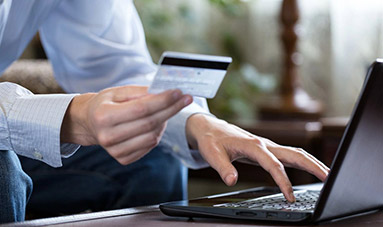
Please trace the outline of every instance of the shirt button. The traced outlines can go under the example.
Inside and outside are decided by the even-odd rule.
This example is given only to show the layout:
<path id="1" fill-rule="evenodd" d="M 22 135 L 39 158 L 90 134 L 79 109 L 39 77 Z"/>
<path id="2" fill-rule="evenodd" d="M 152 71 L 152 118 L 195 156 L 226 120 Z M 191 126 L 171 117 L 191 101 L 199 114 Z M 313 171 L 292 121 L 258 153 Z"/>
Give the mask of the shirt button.
<path id="1" fill-rule="evenodd" d="M 36 151 L 33 153 L 33 155 L 36 159 L 41 160 L 43 159 L 43 156 L 40 152 Z"/>
<path id="2" fill-rule="evenodd" d="M 174 145 L 173 147 L 172 145 L 172 149 L 175 153 L 179 153 L 181 149 L 180 148 L 178 145 Z"/>

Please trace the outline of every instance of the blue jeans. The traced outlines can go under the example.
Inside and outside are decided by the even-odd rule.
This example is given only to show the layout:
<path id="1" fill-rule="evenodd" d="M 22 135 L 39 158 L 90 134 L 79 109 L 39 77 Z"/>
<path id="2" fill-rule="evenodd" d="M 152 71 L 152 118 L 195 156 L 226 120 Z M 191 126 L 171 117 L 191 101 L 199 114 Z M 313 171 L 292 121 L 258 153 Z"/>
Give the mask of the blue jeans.
<path id="1" fill-rule="evenodd" d="M 158 146 L 138 161 L 126 166 L 121 165 L 114 159 L 100 146 L 81 147 L 74 155 L 67 159 L 63 159 L 63 168 L 53 168 L 41 162 L 25 158 L 20 158 L 24 171 L 32 178 L 34 185 L 34 190 L 27 206 L 27 211 L 45 217 L 63 214 L 71 214 L 81 212 L 86 210 L 95 211 L 107 210 L 155 204 L 167 201 L 186 199 L 187 193 L 187 169 L 175 157 L 161 151 L 166 147 Z"/>
<path id="2" fill-rule="evenodd" d="M 14 222 L 19 221 L 23 221 L 25 217 L 25 208 L 32 191 L 32 182 L 30 178 L 24 173 L 22 169 L 18 158 L 16 154 L 12 151 L 0 151 L 0 223 Z"/>

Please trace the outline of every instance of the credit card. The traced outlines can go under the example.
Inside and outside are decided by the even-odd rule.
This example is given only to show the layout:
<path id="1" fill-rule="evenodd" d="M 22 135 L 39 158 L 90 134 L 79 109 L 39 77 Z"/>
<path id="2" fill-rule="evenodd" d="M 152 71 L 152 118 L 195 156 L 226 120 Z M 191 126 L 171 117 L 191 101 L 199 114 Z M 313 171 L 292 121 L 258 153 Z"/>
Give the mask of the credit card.
<path id="1" fill-rule="evenodd" d="M 216 94 L 220 85 L 223 80 L 229 65 L 232 61 L 230 57 L 184 53 L 176 52 L 164 52 L 161 57 L 158 70 L 149 88 L 148 92 L 154 94 L 162 92 L 166 90 L 175 89 L 180 89 L 184 94 L 188 94 L 194 96 L 209 98 L 213 98 Z"/>

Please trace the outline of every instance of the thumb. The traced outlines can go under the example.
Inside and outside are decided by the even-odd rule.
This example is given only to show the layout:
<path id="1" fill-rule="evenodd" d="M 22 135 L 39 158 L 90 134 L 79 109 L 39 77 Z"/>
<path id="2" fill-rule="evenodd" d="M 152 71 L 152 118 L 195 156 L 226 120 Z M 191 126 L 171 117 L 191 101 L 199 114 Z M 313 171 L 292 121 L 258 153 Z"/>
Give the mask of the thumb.
<path id="1" fill-rule="evenodd" d="M 144 86 L 131 86 L 127 85 L 129 86 L 124 86 L 112 88 L 113 90 L 113 101 L 118 102 L 123 102 L 128 101 L 134 99 L 140 98 L 140 97 L 148 95 L 148 87 Z"/>
<path id="2" fill-rule="evenodd" d="M 236 183 L 238 179 L 238 172 L 234 166 L 232 164 L 229 156 L 226 151 L 223 147 L 219 147 L 212 145 L 211 145 L 206 148 L 208 149 L 202 149 L 206 151 L 201 153 L 202 154 L 207 162 L 211 165 L 210 166 L 218 172 L 221 178 L 225 183 L 226 185 L 230 186 L 234 186 Z"/>

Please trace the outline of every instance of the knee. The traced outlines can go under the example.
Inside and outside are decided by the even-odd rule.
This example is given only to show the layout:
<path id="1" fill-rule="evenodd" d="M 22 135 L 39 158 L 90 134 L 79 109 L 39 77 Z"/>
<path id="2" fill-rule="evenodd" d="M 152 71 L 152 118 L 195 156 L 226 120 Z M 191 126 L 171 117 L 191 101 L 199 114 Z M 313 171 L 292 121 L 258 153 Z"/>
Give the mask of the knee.
<path id="1" fill-rule="evenodd" d="M 156 196 L 159 200 L 155 202 L 162 202 L 176 200 L 187 199 L 187 183 L 188 171 L 186 167 L 177 159 L 170 154 L 162 151 L 162 146 L 152 151 L 147 160 L 149 168 L 146 168 L 146 172 L 145 179 L 150 179 L 151 185 L 148 189 L 151 193 L 156 194 Z"/>
<path id="2" fill-rule="evenodd" d="M 0 156 L 1 167 L 0 168 L 2 181 L 8 190 L 9 194 L 12 195 L 18 193 L 22 193 L 22 196 L 28 199 L 32 191 L 32 181 L 30 177 L 23 171 L 19 161 L 16 154 L 11 151 L 0 151 L 5 154 L 1 155 Z"/>
<path id="3" fill-rule="evenodd" d="M 22 170 L 20 163 L 15 153 L 11 151 L 0 151 L 0 200 L 2 204 L 0 208 L 2 215 L 0 215 L 0 221 L 20 221 L 24 220 L 25 214 L 25 208 L 28 200 L 32 192 L 32 181 L 30 177 Z"/>

